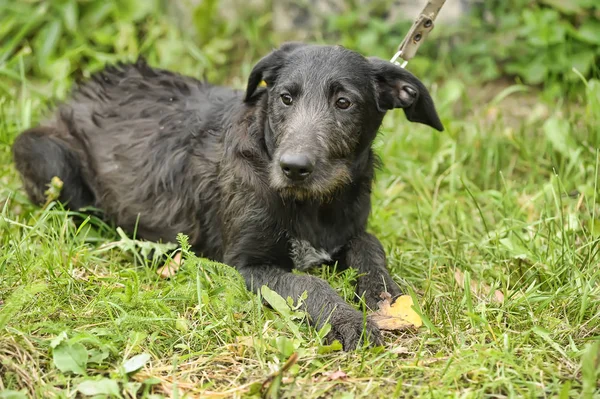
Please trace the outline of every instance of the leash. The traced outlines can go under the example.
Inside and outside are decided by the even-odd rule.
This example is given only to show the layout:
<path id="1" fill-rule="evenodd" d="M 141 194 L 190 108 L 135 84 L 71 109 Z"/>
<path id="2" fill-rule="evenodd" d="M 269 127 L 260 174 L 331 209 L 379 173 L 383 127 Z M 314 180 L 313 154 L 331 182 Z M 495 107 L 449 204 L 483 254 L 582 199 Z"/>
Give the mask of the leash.
<path id="1" fill-rule="evenodd" d="M 395 64 L 400 66 L 401 68 L 405 68 L 409 60 L 413 58 L 421 44 L 434 27 L 434 21 L 446 0 L 429 0 L 415 21 L 405 37 L 399 46 L 397 51 L 390 61 Z M 398 58 L 402 58 L 403 61 L 401 65 L 397 60 Z"/>

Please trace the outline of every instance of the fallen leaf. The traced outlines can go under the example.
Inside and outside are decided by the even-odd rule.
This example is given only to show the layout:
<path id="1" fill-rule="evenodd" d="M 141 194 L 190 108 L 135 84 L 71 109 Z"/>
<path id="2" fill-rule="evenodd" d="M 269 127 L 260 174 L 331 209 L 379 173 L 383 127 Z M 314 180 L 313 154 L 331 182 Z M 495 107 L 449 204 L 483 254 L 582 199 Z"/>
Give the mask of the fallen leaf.
<path id="1" fill-rule="evenodd" d="M 485 296 L 489 296 L 491 291 L 491 287 L 487 284 L 478 282 L 470 278 L 470 290 L 472 294 L 478 297 Z M 454 275 L 455 280 L 459 286 L 463 289 L 465 288 L 465 277 L 463 272 L 457 269 L 456 268 Z M 494 290 L 493 300 L 500 303 L 504 301 L 504 294 L 499 290 Z"/>
<path id="2" fill-rule="evenodd" d="M 179 252 L 163 266 L 157 270 L 157 274 L 162 278 L 166 279 L 171 277 L 175 275 L 175 274 L 179 269 L 182 263 L 181 256 L 181 252 Z"/>
<path id="3" fill-rule="evenodd" d="M 376 312 L 372 313 L 369 317 L 381 330 L 400 331 L 414 328 L 418 328 L 422 325 L 422 321 L 419 315 L 412 309 L 413 303 L 412 298 L 408 295 L 404 295 L 397 297 L 392 303 L 392 298 L 390 294 L 386 292 L 381 294 L 382 300 L 378 304 L 380 309 Z"/>
<path id="4" fill-rule="evenodd" d="M 454 276 L 455 280 L 461 289 L 464 289 L 465 285 L 465 278 L 464 273 L 460 270 L 456 269 L 454 273 Z M 471 278 L 470 282 L 470 286 L 471 292 L 475 294 L 476 295 L 478 291 L 477 283 L 473 280 Z"/>
<path id="5" fill-rule="evenodd" d="M 398 354 L 405 354 L 409 353 L 409 352 L 408 348 L 401 346 L 397 346 L 389 351 L 389 353 Z"/>
<path id="6" fill-rule="evenodd" d="M 327 381 L 341 380 L 345 380 L 348 377 L 346 373 L 341 370 L 336 370 L 338 371 L 331 372 L 327 374 Z"/>
<path id="7" fill-rule="evenodd" d="M 494 297 L 497 302 L 503 302 L 505 297 L 504 298 L 504 294 L 499 290 L 495 290 L 494 293 Z"/>

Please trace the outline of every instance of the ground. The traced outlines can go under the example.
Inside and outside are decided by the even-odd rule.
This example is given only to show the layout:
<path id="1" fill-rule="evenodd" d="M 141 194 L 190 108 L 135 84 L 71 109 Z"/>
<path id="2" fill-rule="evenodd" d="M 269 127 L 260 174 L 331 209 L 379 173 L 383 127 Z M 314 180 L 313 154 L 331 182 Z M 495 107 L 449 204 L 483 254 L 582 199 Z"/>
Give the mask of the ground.
<path id="1" fill-rule="evenodd" d="M 447 76 L 434 82 L 426 79 L 447 131 L 440 133 L 407 122 L 402 111 L 388 113 L 375 146 L 385 165 L 377 176 L 369 229 L 383 241 L 392 275 L 413 299 L 425 325 L 418 330 L 386 334 L 384 347 L 346 353 L 321 341 L 322 334 L 303 323 L 301 313 L 284 306 L 274 310 L 263 305 L 261 298 L 247 292 L 235 269 L 189 255 L 184 238 L 168 247 L 134 241 L 92 218 L 79 229 L 54 201 L 43 210 L 28 203 L 11 160 L 10 147 L 17 133 L 37 122 L 52 99 L 63 97 L 74 76 L 54 78 L 52 86 L 23 72 L 37 56 L 25 47 L 0 67 L 6 83 L 0 83 L 0 391 L 0 398 L 43 397 L 75 397 L 79 393 L 133 397 L 248 397 L 264 395 L 271 398 L 488 397 L 600 397 L 600 296 L 598 179 L 600 131 L 600 81 L 581 82 L 579 95 L 569 99 L 556 92 L 499 81 L 482 86 Z M 151 248 L 166 251 L 183 248 L 184 265 L 171 280 L 156 275 L 157 262 L 143 262 L 143 252 Z M 311 271 L 327 280 L 348 301 L 353 300 L 352 273 L 322 268 Z M 230 71 L 219 82 L 242 87 L 250 63 Z M 156 56 L 152 63 L 193 74 L 191 66 Z"/>

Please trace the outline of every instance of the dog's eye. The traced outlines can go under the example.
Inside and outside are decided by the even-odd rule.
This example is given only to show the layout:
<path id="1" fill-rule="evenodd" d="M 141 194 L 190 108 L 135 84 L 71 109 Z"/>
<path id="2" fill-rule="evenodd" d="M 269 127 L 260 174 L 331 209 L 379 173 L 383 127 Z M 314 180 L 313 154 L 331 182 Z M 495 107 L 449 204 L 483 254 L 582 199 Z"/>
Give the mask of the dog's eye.
<path id="1" fill-rule="evenodd" d="M 336 107 L 340 109 L 347 109 L 350 107 L 351 103 L 348 99 L 341 97 L 336 102 Z"/>
<path id="2" fill-rule="evenodd" d="M 282 102 L 286 105 L 288 105 L 288 106 L 292 104 L 293 100 L 292 96 L 288 94 L 282 94 L 281 97 Z"/>

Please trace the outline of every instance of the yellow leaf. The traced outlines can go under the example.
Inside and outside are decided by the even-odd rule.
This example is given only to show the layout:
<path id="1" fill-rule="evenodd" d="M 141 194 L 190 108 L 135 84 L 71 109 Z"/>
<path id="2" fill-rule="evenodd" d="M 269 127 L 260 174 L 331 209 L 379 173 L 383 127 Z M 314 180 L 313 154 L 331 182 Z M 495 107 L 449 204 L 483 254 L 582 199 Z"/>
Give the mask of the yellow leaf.
<path id="1" fill-rule="evenodd" d="M 393 302 L 389 293 L 382 293 L 383 300 L 379 302 L 379 310 L 370 315 L 371 320 L 379 327 L 379 329 L 392 331 L 397 330 L 405 330 L 411 328 L 418 328 L 422 325 L 422 321 L 419 315 L 412 309 L 413 303 L 412 298 L 408 295 L 404 295 L 397 297 Z"/>

